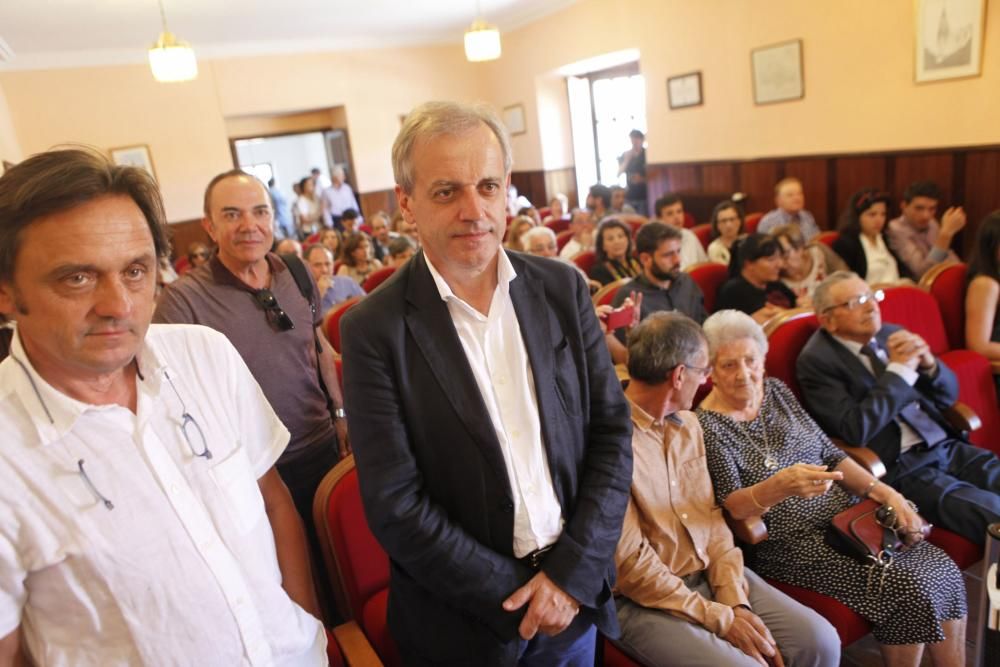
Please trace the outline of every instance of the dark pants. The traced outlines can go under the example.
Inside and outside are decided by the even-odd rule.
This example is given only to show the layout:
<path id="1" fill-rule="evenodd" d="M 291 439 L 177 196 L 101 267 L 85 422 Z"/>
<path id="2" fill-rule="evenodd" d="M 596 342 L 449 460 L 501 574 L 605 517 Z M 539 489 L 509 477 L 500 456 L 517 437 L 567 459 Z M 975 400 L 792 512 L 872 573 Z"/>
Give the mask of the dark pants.
<path id="1" fill-rule="evenodd" d="M 921 514 L 932 523 L 959 534 L 979 544 L 984 544 L 987 525 L 1000 521 L 1000 459 L 991 452 L 958 440 L 947 440 L 930 449 L 918 448 L 911 449 L 900 457 L 893 486 L 909 499 L 918 505 Z"/>
<path id="2" fill-rule="evenodd" d="M 337 438 L 335 434 L 330 440 L 312 445 L 290 461 L 277 463 L 277 467 L 279 474 L 289 490 L 299 515 L 302 519 L 308 541 L 315 588 L 329 627 L 339 621 L 339 615 L 333 603 L 332 589 L 319 544 L 312 510 L 314 496 L 323 478 L 339 461 L 339 450 Z"/>

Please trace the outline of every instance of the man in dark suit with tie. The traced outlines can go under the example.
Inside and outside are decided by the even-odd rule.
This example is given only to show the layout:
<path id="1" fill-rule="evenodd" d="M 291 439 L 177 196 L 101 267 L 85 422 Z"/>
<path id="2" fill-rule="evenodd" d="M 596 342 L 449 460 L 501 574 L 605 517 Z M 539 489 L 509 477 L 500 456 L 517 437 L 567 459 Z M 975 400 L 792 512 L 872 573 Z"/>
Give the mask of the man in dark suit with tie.
<path id="1" fill-rule="evenodd" d="M 854 273 L 842 271 L 832 274 L 816 288 L 812 301 L 823 328 L 815 332 L 797 359 L 797 376 L 807 408 L 830 436 L 839 438 L 851 445 L 870 447 L 888 468 L 884 480 L 916 503 L 925 518 L 980 544 L 984 541 L 986 526 L 1000 520 L 1000 462 L 993 453 L 970 445 L 946 421 L 941 412 L 957 400 L 958 386 L 955 374 L 931 353 L 924 339 L 896 325 L 882 323 L 878 302 L 883 298 Z"/>
<path id="2" fill-rule="evenodd" d="M 346 405 L 366 515 L 372 531 L 391 557 L 388 626 L 408 665 L 593 665 L 595 626 L 612 637 L 618 633 L 612 594 L 615 550 L 627 502 L 631 478 L 630 417 L 584 283 L 572 266 L 502 250 L 511 157 L 507 132 L 491 110 L 448 103 L 428 103 L 410 113 L 392 149 L 396 191 L 405 220 L 417 226 L 423 250 L 345 317 L 342 324 Z"/>

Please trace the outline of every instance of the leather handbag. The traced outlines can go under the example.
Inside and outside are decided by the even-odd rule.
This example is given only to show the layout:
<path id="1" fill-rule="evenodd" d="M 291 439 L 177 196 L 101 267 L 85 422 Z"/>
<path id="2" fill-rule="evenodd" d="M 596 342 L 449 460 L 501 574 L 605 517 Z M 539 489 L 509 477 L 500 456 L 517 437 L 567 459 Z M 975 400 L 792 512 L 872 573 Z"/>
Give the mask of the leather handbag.
<path id="1" fill-rule="evenodd" d="M 828 544 L 839 551 L 856 559 L 865 564 L 883 563 L 904 548 L 904 533 L 898 529 L 898 520 L 892 508 L 868 499 L 862 501 L 835 515 L 827 529 L 825 537 Z"/>

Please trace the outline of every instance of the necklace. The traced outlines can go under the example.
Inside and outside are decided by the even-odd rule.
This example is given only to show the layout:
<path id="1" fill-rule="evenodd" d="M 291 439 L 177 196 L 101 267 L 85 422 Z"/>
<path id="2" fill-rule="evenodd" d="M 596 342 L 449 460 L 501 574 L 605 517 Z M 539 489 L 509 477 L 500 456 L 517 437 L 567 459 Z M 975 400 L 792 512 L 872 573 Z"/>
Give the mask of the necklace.
<path id="1" fill-rule="evenodd" d="M 749 431 L 743 422 L 735 420 L 746 437 L 748 444 L 763 457 L 765 468 L 772 471 L 777 470 L 780 466 L 772 451 L 769 434 L 765 418 L 762 422 L 762 428 L 764 436 L 764 450 L 761 450 L 753 440 Z"/>

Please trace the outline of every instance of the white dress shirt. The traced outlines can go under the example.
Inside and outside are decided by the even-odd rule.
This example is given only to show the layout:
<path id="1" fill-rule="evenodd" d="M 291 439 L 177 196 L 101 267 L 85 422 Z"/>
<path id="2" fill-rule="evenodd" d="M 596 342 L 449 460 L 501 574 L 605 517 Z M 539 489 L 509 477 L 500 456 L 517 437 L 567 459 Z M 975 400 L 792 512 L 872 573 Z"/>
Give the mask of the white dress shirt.
<path id="1" fill-rule="evenodd" d="M 555 542 L 562 532 L 563 520 L 561 508 L 555 492 L 541 433 L 541 426 L 531 365 L 521 334 L 519 323 L 509 291 L 510 282 L 516 279 L 517 275 L 506 254 L 501 249 L 498 264 L 498 283 L 486 316 L 455 295 L 429 258 L 425 258 L 441 297 L 445 301 L 487 410 L 504 458 L 514 500 L 514 555 L 519 558 Z"/>
<path id="2" fill-rule="evenodd" d="M 867 267 L 867 272 L 863 279 L 871 285 L 896 282 L 900 280 L 897 262 L 887 247 L 881 234 L 876 235 L 875 242 L 871 241 L 863 232 L 859 237 L 865 256 Z"/>
<path id="3" fill-rule="evenodd" d="M 337 186 L 332 185 L 321 192 L 322 212 L 324 223 L 327 228 L 333 228 L 333 223 L 332 216 L 341 216 L 345 210 L 349 209 L 360 210 L 355 196 L 349 184 L 344 182 Z"/>
<path id="4" fill-rule="evenodd" d="M 680 228 L 681 235 L 680 266 L 682 270 L 692 265 L 709 261 L 704 247 L 697 236 L 690 229 L 684 228 Z"/>
<path id="5" fill-rule="evenodd" d="M 291 600 L 282 587 L 274 539 L 257 481 L 274 464 L 289 438 L 240 356 L 223 335 L 200 325 L 151 325 L 138 358 L 136 413 L 120 406 L 84 404 L 58 391 L 35 372 L 16 335 L 9 356 L 0 366 L 0 552 L 0 637 L 21 626 L 26 649 L 38 665 L 326 665 L 323 625 Z M 182 416 L 186 410 L 204 434 L 204 443 L 191 423 L 182 431 Z M 212 458 L 194 456 L 207 444 Z"/>

